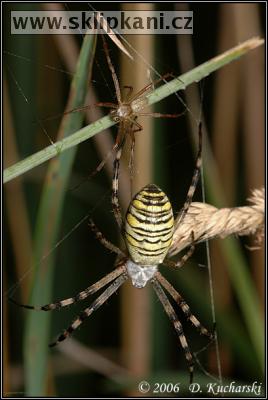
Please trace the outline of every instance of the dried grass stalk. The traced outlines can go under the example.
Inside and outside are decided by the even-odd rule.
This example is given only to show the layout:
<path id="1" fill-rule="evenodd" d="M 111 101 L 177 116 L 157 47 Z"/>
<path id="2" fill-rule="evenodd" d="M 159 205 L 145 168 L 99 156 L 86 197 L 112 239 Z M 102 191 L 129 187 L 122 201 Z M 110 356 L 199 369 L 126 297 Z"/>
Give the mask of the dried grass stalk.
<path id="1" fill-rule="evenodd" d="M 217 237 L 224 238 L 232 234 L 240 236 L 254 234 L 256 235 L 256 244 L 260 246 L 264 232 L 264 188 L 260 189 L 256 189 L 252 192 L 252 196 L 248 200 L 252 205 L 239 207 L 218 209 L 215 207 L 205 203 L 193 202 L 182 222 L 179 222 L 179 214 L 175 223 L 175 231 L 172 244 L 169 252 L 169 256 L 173 256 L 192 243 L 192 232 L 196 243 Z"/>

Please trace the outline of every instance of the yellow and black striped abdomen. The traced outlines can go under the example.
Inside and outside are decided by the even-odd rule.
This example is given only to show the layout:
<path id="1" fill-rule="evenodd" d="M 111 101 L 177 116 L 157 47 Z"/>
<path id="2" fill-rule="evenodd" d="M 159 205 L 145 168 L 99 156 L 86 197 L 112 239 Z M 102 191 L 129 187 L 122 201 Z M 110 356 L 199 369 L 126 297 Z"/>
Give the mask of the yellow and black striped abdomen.
<path id="1" fill-rule="evenodd" d="M 126 215 L 125 228 L 125 240 L 131 258 L 135 263 L 148 266 L 162 263 L 166 255 L 171 244 L 174 230 L 174 220 L 172 208 L 169 200 L 165 193 L 160 188 L 153 184 L 145 186 L 140 192 L 138 192 L 131 202 Z"/>

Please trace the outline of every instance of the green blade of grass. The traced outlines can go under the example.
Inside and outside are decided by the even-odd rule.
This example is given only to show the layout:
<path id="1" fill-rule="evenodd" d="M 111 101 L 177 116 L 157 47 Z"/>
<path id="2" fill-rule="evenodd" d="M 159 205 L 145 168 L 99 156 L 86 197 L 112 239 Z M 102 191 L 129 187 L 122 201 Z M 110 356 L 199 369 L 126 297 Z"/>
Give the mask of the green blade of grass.
<path id="1" fill-rule="evenodd" d="M 34 272 L 34 278 L 32 284 L 31 304 L 42 304 L 50 300 L 52 295 L 53 270 L 54 266 L 54 257 L 50 256 L 41 263 L 40 261 L 56 243 L 63 207 L 65 190 L 77 147 L 74 147 L 67 152 L 59 154 L 59 157 L 51 161 L 44 186 L 37 218 L 36 229 L 34 239 L 34 254 L 33 258 Z M 29 312 L 27 315 L 24 344 L 25 372 L 25 387 L 26 395 L 31 396 L 42 396 L 47 395 L 46 387 L 48 375 L 49 333 L 51 315 L 48 313 Z M 83 106 L 86 93 L 88 89 L 87 85 L 89 73 L 91 72 L 95 50 L 96 42 L 96 36 L 87 35 L 84 40 L 79 59 L 76 72 L 72 84 L 68 103 L 68 107 L 74 108 Z M 66 137 L 81 127 L 83 121 L 83 117 L 81 113 L 73 113 L 65 116 L 61 124 L 59 135 Z"/>
<path id="2" fill-rule="evenodd" d="M 265 358 L 264 339 L 264 325 L 261 313 L 261 308 L 257 293 L 248 270 L 242 253 L 237 243 L 234 238 L 228 238 L 223 240 L 221 244 L 228 264 L 228 272 L 237 296 L 244 318 L 247 329 L 261 369 L 264 371 L 265 366 L 264 362 Z"/>
<path id="3" fill-rule="evenodd" d="M 223 66 L 237 59 L 265 42 L 259 38 L 252 38 L 212 59 L 189 71 L 156 89 L 147 95 L 148 103 L 143 106 L 145 106 L 154 104 L 174 93 L 180 90 L 183 90 L 192 83 L 197 82 Z M 79 130 L 71 135 L 15 164 L 4 170 L 4 183 L 5 183 L 26 172 L 48 160 L 60 154 L 66 150 L 88 139 L 98 133 L 117 123 L 107 116 Z"/>

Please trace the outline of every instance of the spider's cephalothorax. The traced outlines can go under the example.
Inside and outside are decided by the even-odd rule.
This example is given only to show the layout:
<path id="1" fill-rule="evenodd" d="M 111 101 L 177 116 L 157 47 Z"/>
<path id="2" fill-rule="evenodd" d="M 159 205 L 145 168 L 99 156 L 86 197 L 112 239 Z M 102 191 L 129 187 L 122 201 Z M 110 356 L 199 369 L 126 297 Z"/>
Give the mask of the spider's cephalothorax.
<path id="1" fill-rule="evenodd" d="M 123 121 L 128 119 L 129 118 L 132 123 L 131 118 L 133 115 L 133 110 L 131 106 L 131 104 L 125 103 L 120 104 L 117 109 L 110 112 L 110 115 L 114 121 L 118 122 L 119 121 Z"/>
<path id="2" fill-rule="evenodd" d="M 167 196 L 160 188 L 153 184 L 149 184 L 136 194 L 129 206 L 126 216 L 124 234 L 126 245 L 128 249 L 130 257 L 127 263 L 127 270 L 134 286 L 140 288 L 145 286 L 148 280 L 152 278 L 157 269 L 158 264 L 162 264 L 171 244 L 174 230 L 174 219 L 171 205 Z"/>

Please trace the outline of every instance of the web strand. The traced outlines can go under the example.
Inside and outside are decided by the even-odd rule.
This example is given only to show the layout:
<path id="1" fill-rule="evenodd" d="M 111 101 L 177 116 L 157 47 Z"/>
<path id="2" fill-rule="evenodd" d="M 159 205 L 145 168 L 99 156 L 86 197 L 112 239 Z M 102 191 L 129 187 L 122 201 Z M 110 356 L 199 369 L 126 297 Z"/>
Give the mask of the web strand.
<path id="1" fill-rule="evenodd" d="M 4 294 L 5 297 L 13 297 L 15 293 L 18 289 L 22 283 L 32 271 L 36 269 L 36 267 L 40 265 L 64 242 L 84 223 L 90 218 L 92 214 L 102 203 L 104 199 L 110 191 L 106 191 L 106 192 L 102 197 L 96 206 L 92 208 L 92 209 L 89 213 L 85 215 L 55 244 L 50 251 L 43 256 L 40 260 L 33 265 L 27 267 L 25 273 L 18 279 L 16 283 L 11 286 Z"/>
<path id="2" fill-rule="evenodd" d="M 216 327 L 216 322 L 215 301 L 212 274 L 211 262 L 210 249 L 208 240 L 205 241 L 206 247 L 206 253 L 208 272 L 209 289 L 210 295 L 210 301 L 213 326 Z M 222 375 L 221 362 L 219 348 L 219 344 L 217 332 L 217 327 L 214 332 L 215 340 L 215 344 L 216 358 L 219 382 L 222 386 Z M 201 166 L 201 173 L 200 175 L 201 183 L 202 199 L 204 203 L 206 202 L 204 172 L 203 166 Z M 199 116 L 201 122 L 202 119 L 202 108 L 204 97 L 204 83 L 202 83 L 201 90 L 200 100 L 201 104 Z M 210 373 L 208 376 L 213 377 Z"/>
<path id="3" fill-rule="evenodd" d="M 6 67 L 16 86 L 19 92 L 23 98 L 26 104 L 30 107 L 32 106 L 31 102 L 30 101 L 26 96 L 20 84 L 19 83 L 10 67 L 7 64 Z M 40 127 L 45 135 L 49 141 L 50 144 L 54 146 L 55 146 L 55 144 L 49 135 L 47 131 L 39 118 L 35 114 L 35 119 L 37 123 Z"/>
<path id="4" fill-rule="evenodd" d="M 211 308 L 212 319 L 214 326 L 217 326 L 216 323 L 215 301 L 212 274 L 211 262 L 210 249 L 208 240 L 205 241 L 206 249 L 206 255 L 207 259 L 209 287 Z M 221 363 L 219 347 L 219 342 L 217 332 L 217 328 L 216 328 L 214 333 L 215 337 L 215 341 L 216 359 L 218 372 L 219 382 L 222 386 L 222 374 Z M 203 202 L 206 202 L 205 193 L 204 175 L 203 168 L 201 168 L 201 176 L 202 196 Z"/>

